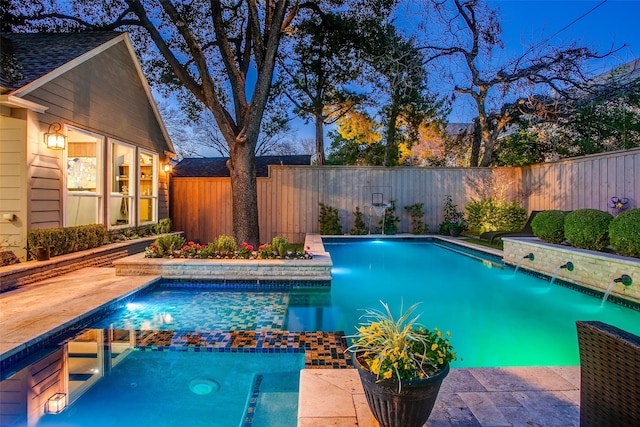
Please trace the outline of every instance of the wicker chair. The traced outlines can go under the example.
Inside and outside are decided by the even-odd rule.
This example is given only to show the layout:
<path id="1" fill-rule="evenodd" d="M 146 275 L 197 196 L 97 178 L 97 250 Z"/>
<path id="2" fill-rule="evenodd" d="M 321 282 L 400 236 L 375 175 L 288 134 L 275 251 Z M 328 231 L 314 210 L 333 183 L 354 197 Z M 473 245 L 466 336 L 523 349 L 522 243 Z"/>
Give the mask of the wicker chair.
<path id="1" fill-rule="evenodd" d="M 577 325 L 580 359 L 581 382 L 580 397 L 580 423 L 581 427 L 624 426 L 640 427 L 640 337 L 610 325 L 596 321 L 578 321 Z"/>

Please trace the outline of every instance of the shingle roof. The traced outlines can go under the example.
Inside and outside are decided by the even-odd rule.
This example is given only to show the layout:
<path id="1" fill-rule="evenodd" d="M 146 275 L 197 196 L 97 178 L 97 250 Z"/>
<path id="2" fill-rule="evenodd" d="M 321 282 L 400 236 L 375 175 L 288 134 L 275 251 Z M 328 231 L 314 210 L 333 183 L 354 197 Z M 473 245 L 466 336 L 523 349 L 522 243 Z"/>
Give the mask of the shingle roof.
<path id="1" fill-rule="evenodd" d="M 226 163 L 229 157 L 217 157 L 215 158 L 186 158 L 181 161 L 173 168 L 172 177 L 229 177 L 230 175 Z M 256 157 L 256 173 L 257 177 L 268 177 L 268 165 L 310 165 L 311 155 L 284 155 L 282 156 L 260 156 Z"/>
<path id="2" fill-rule="evenodd" d="M 0 33 L 1 43 L 0 55 L 2 66 L 0 70 L 0 86 L 11 91 L 18 89 L 51 72 L 78 57 L 98 47 L 121 34 L 117 32 L 90 32 L 86 33 Z"/>

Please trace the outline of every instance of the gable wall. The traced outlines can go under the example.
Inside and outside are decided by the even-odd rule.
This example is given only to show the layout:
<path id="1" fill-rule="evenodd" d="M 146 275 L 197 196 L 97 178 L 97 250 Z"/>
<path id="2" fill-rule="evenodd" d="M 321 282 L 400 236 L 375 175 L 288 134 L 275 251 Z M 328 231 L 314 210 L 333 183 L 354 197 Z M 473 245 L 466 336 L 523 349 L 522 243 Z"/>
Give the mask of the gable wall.
<path id="1" fill-rule="evenodd" d="M 61 154 L 42 148 L 41 138 L 50 123 L 59 122 L 127 143 L 160 154 L 160 161 L 164 160 L 164 151 L 169 149 L 131 57 L 125 43 L 119 43 L 28 93 L 22 98 L 48 107 L 47 112 L 33 117 L 41 123 L 30 154 L 30 178 L 34 183 L 29 200 L 31 214 L 30 229 L 62 226 L 62 214 L 60 210 L 53 216 L 53 192 L 58 192 L 56 200 L 60 201 L 62 196 L 62 183 L 60 176 Z M 169 217 L 169 205 L 167 175 L 160 170 L 159 177 L 158 218 Z M 54 171 L 54 167 L 58 167 L 57 178 Z M 57 186 L 53 179 L 58 179 Z"/>

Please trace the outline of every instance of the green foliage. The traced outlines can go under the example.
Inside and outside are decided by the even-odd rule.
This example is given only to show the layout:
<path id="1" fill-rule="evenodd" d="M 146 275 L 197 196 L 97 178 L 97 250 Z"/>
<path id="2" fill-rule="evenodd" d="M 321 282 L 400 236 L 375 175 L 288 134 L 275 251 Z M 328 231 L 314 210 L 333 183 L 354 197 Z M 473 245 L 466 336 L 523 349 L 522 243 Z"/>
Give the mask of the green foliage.
<path id="1" fill-rule="evenodd" d="M 320 209 L 319 220 L 320 234 L 325 235 L 335 235 L 342 234 L 342 228 L 340 224 L 339 215 L 337 209 L 319 202 Z"/>
<path id="2" fill-rule="evenodd" d="M 400 218 L 396 214 L 396 208 L 395 201 L 391 199 L 390 206 L 384 212 L 384 221 L 382 220 L 379 221 L 379 226 L 384 227 L 383 234 L 388 235 L 393 235 L 397 234 L 398 230 L 398 223 L 400 222 Z"/>
<path id="3" fill-rule="evenodd" d="M 607 247 L 609 243 L 609 239 L 608 235 L 609 225 L 613 217 L 607 212 L 594 209 L 579 209 L 566 215 L 564 228 L 565 236 L 572 246 L 580 248 L 599 251 Z"/>
<path id="4" fill-rule="evenodd" d="M 225 256 L 230 256 L 234 254 L 236 250 L 237 246 L 235 240 L 232 236 L 222 235 L 217 237 L 214 243 L 215 249 L 220 255 Z"/>
<path id="5" fill-rule="evenodd" d="M 544 162 L 547 149 L 545 144 L 541 142 L 538 134 L 531 132 L 527 129 L 527 123 L 523 123 L 516 132 L 512 133 L 501 143 L 497 152 L 497 166 L 520 166 Z"/>
<path id="6" fill-rule="evenodd" d="M 186 244 L 186 240 L 182 236 L 175 234 L 169 234 L 158 237 L 150 247 L 146 248 L 145 252 L 147 257 L 155 257 L 160 258 L 177 256 L 181 250 Z"/>
<path id="7" fill-rule="evenodd" d="M 640 258 L 640 209 L 632 209 L 623 212 L 612 220 L 609 226 L 609 236 L 611 245 L 616 252 L 622 255 Z"/>
<path id="8" fill-rule="evenodd" d="M 163 234 L 170 233 L 172 228 L 172 220 L 169 218 L 163 218 L 154 226 L 154 230 L 156 234 Z"/>
<path id="9" fill-rule="evenodd" d="M 287 255 L 288 249 L 289 244 L 287 238 L 277 236 L 272 239 L 271 245 L 271 250 L 275 252 L 282 258 L 283 258 Z"/>
<path id="10" fill-rule="evenodd" d="M 414 203 L 416 204 L 406 206 L 404 207 L 406 211 L 410 214 L 411 219 L 412 231 L 410 231 L 414 234 L 419 235 L 423 234 L 427 232 L 428 228 L 427 224 L 422 221 L 424 214 L 423 207 L 425 203 Z"/>
<path id="11" fill-rule="evenodd" d="M 449 341 L 450 333 L 444 334 L 435 327 L 432 331 L 424 328 L 416 323 L 420 316 L 413 314 L 418 304 L 414 304 L 395 320 L 387 304 L 381 302 L 385 310 L 366 309 L 364 316 L 365 320 L 358 329 L 356 334 L 346 337 L 351 339 L 352 344 L 348 349 L 359 361 L 364 362 L 363 367 L 367 369 L 381 380 L 388 379 L 397 380 L 401 388 L 401 380 L 410 380 L 420 378 L 428 378 L 457 358 Z"/>
<path id="12" fill-rule="evenodd" d="M 446 195 L 443 202 L 443 221 L 440 225 L 439 229 L 439 233 L 443 235 L 450 235 L 451 219 L 455 218 L 460 219 L 464 219 L 464 213 L 459 211 L 457 205 L 453 203 L 451 195 Z"/>
<path id="13" fill-rule="evenodd" d="M 356 205 L 356 209 L 353 213 L 354 217 L 354 221 L 353 226 L 351 229 L 350 234 L 355 235 L 364 235 L 368 233 L 368 231 L 364 222 L 363 216 L 363 212 Z"/>
<path id="14" fill-rule="evenodd" d="M 472 199 L 466 206 L 468 227 L 477 235 L 481 234 L 488 231 L 520 231 L 528 219 L 527 211 L 515 201 L 507 203 L 503 200 L 498 201 L 490 197 L 480 200 Z"/>
<path id="15" fill-rule="evenodd" d="M 107 233 L 106 226 L 101 224 L 86 225 L 64 228 L 40 229 L 29 231 L 27 238 L 27 249 L 31 256 L 34 256 L 36 248 L 41 247 L 50 247 L 51 256 L 57 256 L 102 246 L 107 239 Z"/>
<path id="16" fill-rule="evenodd" d="M 559 244 L 563 242 L 565 238 L 564 233 L 564 224 L 566 213 L 558 210 L 546 210 L 536 214 L 531 223 L 531 227 L 535 236 L 546 242 L 557 244 Z"/>

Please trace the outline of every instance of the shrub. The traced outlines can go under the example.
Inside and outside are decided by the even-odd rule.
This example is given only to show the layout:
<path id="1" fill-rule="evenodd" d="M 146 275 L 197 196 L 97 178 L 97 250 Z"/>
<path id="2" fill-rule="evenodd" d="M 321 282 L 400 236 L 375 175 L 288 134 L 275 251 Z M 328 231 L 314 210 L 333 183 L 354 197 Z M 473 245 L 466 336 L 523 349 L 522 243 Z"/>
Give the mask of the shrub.
<path id="1" fill-rule="evenodd" d="M 640 209 L 631 209 L 623 212 L 614 218 L 609 225 L 609 236 L 611 245 L 615 251 L 622 255 L 636 257 L 640 258 Z"/>
<path id="2" fill-rule="evenodd" d="M 460 219 L 464 217 L 464 213 L 459 211 L 457 205 L 453 203 L 451 195 L 446 195 L 444 199 L 443 206 L 443 221 L 440 225 L 439 229 L 439 233 L 443 235 L 451 235 L 449 230 L 451 223 L 451 219 L 454 218 Z"/>
<path id="3" fill-rule="evenodd" d="M 428 229 L 428 226 L 422 220 L 424 216 L 424 212 L 423 209 L 424 203 L 416 203 L 412 205 L 405 206 L 405 210 L 408 212 L 411 218 L 412 234 L 420 235 L 425 233 Z"/>
<path id="4" fill-rule="evenodd" d="M 179 256 L 179 253 L 186 244 L 186 240 L 180 235 L 171 234 L 158 237 L 150 247 L 146 248 L 145 252 L 145 256 L 155 258 Z"/>
<path id="5" fill-rule="evenodd" d="M 170 233 L 172 228 L 172 220 L 169 218 L 162 218 L 158 223 L 154 225 L 154 232 L 157 234 L 163 234 Z"/>
<path id="6" fill-rule="evenodd" d="M 286 238 L 277 236 L 272 239 L 271 246 L 272 251 L 276 252 L 281 258 L 283 258 L 287 255 L 288 249 L 288 241 Z"/>
<path id="7" fill-rule="evenodd" d="M 367 234 L 367 230 L 364 221 L 363 216 L 363 212 L 357 206 L 355 212 L 353 212 L 354 218 L 354 222 L 350 232 L 351 235 L 363 235 Z"/>
<path id="8" fill-rule="evenodd" d="M 546 242 L 558 244 L 562 243 L 565 239 L 564 230 L 564 225 L 566 213 L 558 210 L 547 210 L 538 213 L 532 220 L 531 225 L 534 235 L 542 240 Z"/>
<path id="9" fill-rule="evenodd" d="M 599 251 L 607 247 L 609 243 L 608 231 L 610 223 L 613 217 L 607 212 L 594 209 L 579 209 L 566 215 L 564 227 L 565 236 L 572 246 L 580 248 Z"/>
<path id="10" fill-rule="evenodd" d="M 398 222 L 400 222 L 400 218 L 396 214 L 396 210 L 395 201 L 391 199 L 390 203 L 390 207 L 386 208 L 383 215 L 383 220 L 379 220 L 379 226 L 384 227 L 383 234 L 388 235 L 395 235 L 398 231 Z"/>
<path id="11" fill-rule="evenodd" d="M 78 251 L 102 246 L 107 239 L 107 233 L 106 226 L 102 224 L 92 224 L 65 228 L 40 229 L 29 231 L 27 238 L 27 249 L 30 255 L 34 255 L 36 248 L 41 247 L 50 247 L 51 256 L 57 256 Z"/>
<path id="12" fill-rule="evenodd" d="M 214 243 L 215 249 L 221 256 L 234 256 L 237 246 L 235 241 L 232 236 L 221 235 L 217 237 Z"/>
<path id="13" fill-rule="evenodd" d="M 470 203 L 465 206 L 467 213 L 467 222 L 469 227 L 475 234 L 479 235 L 488 231 L 520 231 L 528 219 L 527 210 L 520 206 L 518 202 L 514 201 L 508 203 L 503 200 L 499 201 L 492 198 L 487 198 L 480 200 L 472 199 Z"/>
<path id="14" fill-rule="evenodd" d="M 342 234 L 342 230 L 339 219 L 338 210 L 330 206 L 319 203 L 320 208 L 319 221 L 320 234 L 327 235 L 335 235 Z"/>

